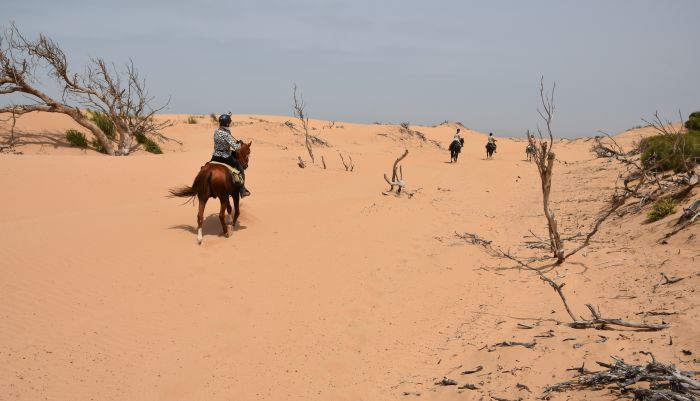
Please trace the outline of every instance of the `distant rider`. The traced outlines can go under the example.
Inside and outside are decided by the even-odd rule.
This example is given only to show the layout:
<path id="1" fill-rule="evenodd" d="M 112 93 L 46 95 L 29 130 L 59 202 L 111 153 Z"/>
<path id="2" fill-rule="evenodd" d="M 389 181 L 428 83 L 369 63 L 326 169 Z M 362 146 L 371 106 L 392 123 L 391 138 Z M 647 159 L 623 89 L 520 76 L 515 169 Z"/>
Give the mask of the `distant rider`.
<path id="1" fill-rule="evenodd" d="M 494 149 L 494 153 L 496 153 L 496 147 L 497 149 L 496 140 L 493 136 L 493 133 L 489 133 L 488 142 L 490 144 L 492 144 Z"/>
<path id="2" fill-rule="evenodd" d="M 460 132 L 460 128 L 457 128 L 457 130 L 453 138 L 453 142 L 456 141 L 460 143 L 460 146 L 463 146 L 464 142 L 464 139 L 461 137 Z"/>
<path id="3" fill-rule="evenodd" d="M 223 163 L 236 169 L 240 172 L 242 178 L 245 184 L 245 175 L 244 170 L 236 158 L 236 151 L 240 148 L 240 144 L 232 135 L 229 128 L 232 120 L 231 113 L 223 114 L 218 118 L 219 128 L 214 131 L 214 151 L 211 160 L 216 162 Z M 243 197 L 249 196 L 251 193 L 243 186 L 240 191 L 240 196 Z"/>

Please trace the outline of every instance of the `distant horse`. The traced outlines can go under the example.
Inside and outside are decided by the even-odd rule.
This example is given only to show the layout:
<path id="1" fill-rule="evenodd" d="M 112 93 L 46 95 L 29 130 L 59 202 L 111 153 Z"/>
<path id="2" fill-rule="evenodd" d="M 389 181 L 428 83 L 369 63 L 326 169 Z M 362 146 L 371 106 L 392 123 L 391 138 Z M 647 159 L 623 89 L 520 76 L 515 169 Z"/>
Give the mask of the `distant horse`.
<path id="1" fill-rule="evenodd" d="M 496 149 L 496 144 L 491 142 L 488 142 L 486 146 L 486 151 L 487 159 L 493 158 L 492 157 L 492 156 Z"/>
<path id="2" fill-rule="evenodd" d="M 451 161 L 452 163 L 456 163 L 458 158 L 459 153 L 460 153 L 464 143 L 464 139 L 460 138 L 459 140 L 456 139 L 452 141 L 452 142 L 449 147 L 449 148 L 451 155 Z"/>
<path id="3" fill-rule="evenodd" d="M 526 156 L 528 161 L 532 161 L 534 157 L 535 153 L 536 150 L 534 145 L 531 143 L 527 145 L 526 150 Z"/>
<path id="4" fill-rule="evenodd" d="M 225 212 L 228 212 L 230 218 L 232 209 L 229 200 L 229 196 L 233 196 L 235 210 L 231 226 L 235 228 L 240 212 L 239 207 L 240 193 L 243 183 L 234 182 L 230 169 L 226 166 L 220 164 L 206 163 L 200 170 L 193 182 L 192 186 L 187 186 L 170 189 L 170 194 L 175 197 L 188 197 L 193 200 L 196 196 L 198 200 L 197 229 L 197 237 L 199 245 L 203 242 L 202 231 L 203 217 L 206 204 L 209 198 L 220 198 L 220 210 L 219 217 L 222 227 L 224 236 L 228 238 L 230 234 L 225 218 Z M 239 140 L 240 147 L 236 153 L 237 160 L 245 170 L 248 166 L 251 143 L 245 143 Z"/>

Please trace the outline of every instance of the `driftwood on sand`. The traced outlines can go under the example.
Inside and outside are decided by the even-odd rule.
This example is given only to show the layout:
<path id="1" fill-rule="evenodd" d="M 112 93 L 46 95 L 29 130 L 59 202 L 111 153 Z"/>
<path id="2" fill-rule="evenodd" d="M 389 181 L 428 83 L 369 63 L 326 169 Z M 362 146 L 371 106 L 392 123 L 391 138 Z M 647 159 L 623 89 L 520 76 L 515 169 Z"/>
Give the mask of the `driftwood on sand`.
<path id="1" fill-rule="evenodd" d="M 546 388 L 544 398 L 550 393 L 584 389 L 595 390 L 608 388 L 621 397 L 632 398 L 636 400 L 653 401 L 694 401 L 700 398 L 700 382 L 692 378 L 700 372 L 689 372 L 681 371 L 672 364 L 665 364 L 657 361 L 651 353 L 641 352 L 651 357 L 652 361 L 644 365 L 631 365 L 621 359 L 613 357 L 613 363 L 596 362 L 606 370 L 591 373 L 582 367 L 576 370 L 580 373 L 575 379 L 550 386 Z M 639 382 L 649 382 L 649 388 L 638 388 Z"/>

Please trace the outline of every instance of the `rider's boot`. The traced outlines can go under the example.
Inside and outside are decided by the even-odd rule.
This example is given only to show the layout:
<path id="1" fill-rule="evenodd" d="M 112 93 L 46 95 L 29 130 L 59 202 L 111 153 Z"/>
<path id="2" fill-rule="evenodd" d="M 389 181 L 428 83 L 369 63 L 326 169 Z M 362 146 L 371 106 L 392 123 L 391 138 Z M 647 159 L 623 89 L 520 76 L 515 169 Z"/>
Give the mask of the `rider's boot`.
<path id="1" fill-rule="evenodd" d="M 246 197 L 251 195 L 251 193 L 247 188 L 243 187 L 240 190 L 240 194 L 241 198 Z"/>

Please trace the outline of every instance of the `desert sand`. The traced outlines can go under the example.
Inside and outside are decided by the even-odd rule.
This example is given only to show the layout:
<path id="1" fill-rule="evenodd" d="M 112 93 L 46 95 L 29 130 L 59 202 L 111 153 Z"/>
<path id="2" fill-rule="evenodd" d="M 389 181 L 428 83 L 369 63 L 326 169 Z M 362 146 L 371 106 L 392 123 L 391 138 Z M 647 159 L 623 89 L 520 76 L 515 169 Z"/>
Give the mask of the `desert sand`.
<path id="1" fill-rule="evenodd" d="M 331 144 L 314 150 L 329 166 L 296 167 L 297 156 L 307 157 L 302 135 L 283 125 L 291 117 L 234 115 L 233 135 L 253 143 L 247 179 L 252 196 L 243 200 L 240 224 L 229 239 L 220 236 L 217 199 L 208 201 L 202 246 L 196 242 L 196 207 L 168 197 L 168 188 L 189 184 L 211 154 L 214 123 L 207 115 L 188 125 L 184 114 L 159 116 L 177 122 L 164 133 L 175 140 L 163 144 L 163 156 L 139 152 L 128 157 L 110 157 L 66 146 L 64 131 L 78 126 L 62 115 L 29 114 L 17 121 L 18 154 L 0 154 L 0 400 L 443 400 L 536 399 L 547 385 L 571 379 L 582 364 L 592 369 L 613 355 L 638 364 L 648 360 L 641 350 L 688 370 L 700 370 L 700 339 L 698 283 L 700 225 L 696 224 L 661 244 L 657 243 L 681 212 L 655 223 L 645 223 L 644 213 L 609 219 L 589 247 L 551 274 L 566 283 L 567 296 L 576 314 L 588 316 L 585 303 L 597 305 L 606 316 L 672 325 L 663 331 L 573 329 L 558 323 L 570 320 L 554 291 L 536 276 L 459 239 L 454 232 L 474 232 L 513 252 L 528 252 L 525 242 L 547 234 L 536 167 L 525 160 L 525 138 L 500 138 L 494 160 L 484 160 L 485 134 L 464 128 L 465 146 L 457 164 L 450 164 L 447 148 L 457 125 L 415 126 L 426 138 L 404 133 L 395 125 L 312 122 L 313 133 Z M 608 159 L 597 159 L 589 152 L 590 138 L 557 141 L 552 201 L 564 233 L 584 233 L 611 195 L 621 165 Z M 408 190 L 417 191 L 412 198 L 382 195 L 388 187 L 382 176 L 405 148 L 410 151 L 402 166 Z M 613 399 L 607 391 L 553 393 L 552 400 Z M 434 384 L 444 377 L 478 386 L 476 391 Z M 643 128 L 617 136 L 623 144 L 649 133 Z M 496 347 L 501 341 L 534 341 L 535 347 Z M 355 171 L 344 170 L 337 152 L 353 156 Z M 0 144 L 8 139 L 9 125 L 0 124 Z M 671 285 L 663 285 L 662 275 L 685 278 Z M 459 373 L 479 366 L 484 369 L 469 376 Z M 651 311 L 666 311 L 671 315 L 648 316 Z"/>

